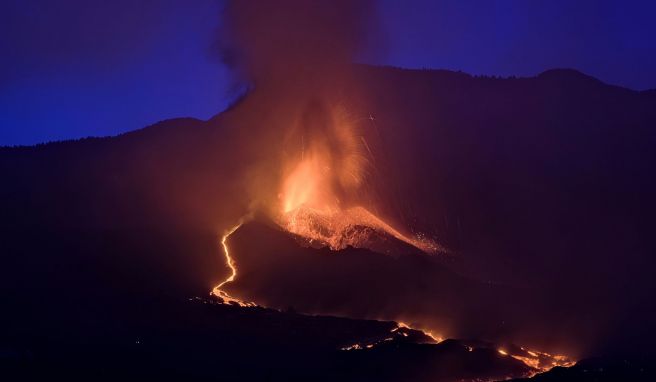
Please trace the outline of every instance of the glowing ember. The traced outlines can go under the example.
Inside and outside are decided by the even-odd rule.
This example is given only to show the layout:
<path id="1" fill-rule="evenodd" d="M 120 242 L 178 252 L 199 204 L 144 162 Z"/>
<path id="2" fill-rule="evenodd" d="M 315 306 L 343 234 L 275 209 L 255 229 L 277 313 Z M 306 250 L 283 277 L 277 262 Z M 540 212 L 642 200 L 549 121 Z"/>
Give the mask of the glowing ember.
<path id="1" fill-rule="evenodd" d="M 361 248 L 371 248 L 372 241 L 377 237 L 383 238 L 387 236 L 395 238 L 426 253 L 438 252 L 439 248 L 432 240 L 407 237 L 362 207 L 354 207 L 343 210 L 318 210 L 305 205 L 301 206 L 288 212 L 280 217 L 279 223 L 285 230 L 308 240 L 310 244 L 316 243 L 327 246 L 334 250 L 340 250 L 349 246 Z"/>

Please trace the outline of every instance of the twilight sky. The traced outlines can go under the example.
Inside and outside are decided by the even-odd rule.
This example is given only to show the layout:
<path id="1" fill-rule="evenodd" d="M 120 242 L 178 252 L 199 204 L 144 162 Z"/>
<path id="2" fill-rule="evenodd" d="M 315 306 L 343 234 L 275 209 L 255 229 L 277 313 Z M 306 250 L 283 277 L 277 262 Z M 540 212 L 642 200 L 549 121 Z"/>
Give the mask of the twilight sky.
<path id="1" fill-rule="evenodd" d="M 206 119 L 222 110 L 234 94 L 230 76 L 213 51 L 221 0 L 1 0 L 0 8 L 0 145 L 28 144 L 79 137 L 112 135 L 146 126 L 166 118 L 189 116 Z M 379 15 L 384 49 L 362 55 L 365 62 L 416 68 L 440 68 L 465 71 L 474 74 L 531 76 L 554 67 L 576 68 L 606 82 L 636 89 L 656 88 L 656 2 L 649 0 L 379 0 Z"/>

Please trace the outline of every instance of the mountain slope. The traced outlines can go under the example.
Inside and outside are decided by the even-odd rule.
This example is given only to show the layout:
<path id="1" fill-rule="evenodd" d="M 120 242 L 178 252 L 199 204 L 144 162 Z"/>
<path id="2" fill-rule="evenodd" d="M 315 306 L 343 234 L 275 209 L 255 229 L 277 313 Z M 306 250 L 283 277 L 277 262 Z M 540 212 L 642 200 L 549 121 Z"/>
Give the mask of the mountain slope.
<path id="1" fill-rule="evenodd" d="M 454 254 L 448 261 L 449 270 L 485 284 L 533 290 L 532 302 L 548 314 L 549 328 L 534 328 L 532 342 L 577 354 L 651 352 L 655 332 L 652 221 L 656 209 L 655 190 L 656 97 L 650 92 L 638 92 L 607 85 L 574 71 L 550 71 L 534 78 L 514 79 L 479 78 L 446 71 L 417 71 L 359 66 L 357 89 L 344 89 L 342 101 L 355 118 L 364 118 L 363 128 L 379 139 L 369 142 L 378 167 L 371 182 L 381 203 L 379 214 L 400 225 L 431 234 Z M 232 108 L 208 121 L 185 119 L 165 121 L 147 129 L 111 138 L 100 138 L 0 150 L 0 250 L 3 264 L 0 268 L 1 294 L 10 314 L 1 317 L 2 338 L 53 336 L 63 341 L 80 327 L 99 331 L 144 320 L 153 312 L 164 312 L 173 300 L 206 294 L 227 275 L 218 238 L 249 209 L 249 196 L 243 191 L 252 165 L 266 159 L 266 148 L 246 146 L 264 130 L 264 141 L 275 138 L 278 131 L 267 131 L 267 112 L 253 99 L 269 97 L 255 90 Z M 415 271 L 422 282 L 409 283 L 407 294 L 430 292 L 431 277 L 421 277 L 425 262 L 418 260 L 405 271 L 410 278 Z M 44 320 L 43 312 L 58 312 Z M 443 307 L 429 302 L 431 310 Z"/>

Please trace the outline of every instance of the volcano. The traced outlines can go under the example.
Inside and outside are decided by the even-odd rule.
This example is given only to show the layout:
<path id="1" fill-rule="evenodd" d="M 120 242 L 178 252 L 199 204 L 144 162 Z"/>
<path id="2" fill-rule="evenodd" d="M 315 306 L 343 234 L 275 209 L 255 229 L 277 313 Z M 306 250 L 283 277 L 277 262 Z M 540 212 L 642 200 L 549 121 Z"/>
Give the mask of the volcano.
<path id="1" fill-rule="evenodd" d="M 268 90 L 255 88 L 226 111 L 209 120 L 173 119 L 125 135 L 0 149 L 0 223 L 2 314 L 0 318 L 0 363 L 3 373 L 25 379 L 60 376 L 70 379 L 299 380 L 489 380 L 527 377 L 556 365 L 538 379 L 616 378 L 653 379 L 654 303 L 652 219 L 656 211 L 654 192 L 656 98 L 653 91 L 639 92 L 608 85 L 574 70 L 551 70 L 535 77 L 502 79 L 470 76 L 464 73 L 354 66 L 362 87 L 340 91 L 344 115 L 328 103 L 287 101 L 270 108 Z M 286 181 L 314 153 L 322 170 L 316 182 Z M 207 294 L 219 285 L 233 298 L 250 303 L 244 306 Z M 334 156 L 333 142 L 351 142 L 356 145 Z M 312 142 L 323 142 L 315 151 L 303 126 L 312 126 Z M 226 262 L 223 237 L 235 267 Z M 302 192 L 304 184 L 318 185 L 310 194 Z M 566 368 L 570 361 L 600 356 Z M 244 219 L 257 210 L 266 218 Z M 345 125 L 351 135 L 339 135 Z"/>
<path id="2" fill-rule="evenodd" d="M 262 305 L 284 310 L 298 310 L 305 313 L 355 317 L 362 319 L 393 317 L 399 322 L 398 327 L 391 331 L 394 335 L 353 344 L 341 350 L 360 350 L 391 346 L 400 338 L 402 342 L 442 344 L 444 339 L 427 330 L 410 330 L 420 335 L 410 339 L 404 329 L 410 329 L 402 320 L 410 322 L 413 311 L 413 301 L 398 290 L 408 281 L 403 279 L 403 273 L 394 269 L 411 267 L 415 259 L 393 257 L 367 249 L 348 247 L 338 250 L 327 245 L 317 248 L 297 246 L 298 240 L 295 234 L 282 230 L 272 222 L 253 221 L 244 224 L 229 234 L 225 241 L 232 262 L 241 272 L 239 277 L 231 278 L 230 290 L 254 298 L 256 302 L 248 305 L 236 302 L 233 298 L 223 298 L 224 303 L 245 307 Z M 559 366 L 570 366 L 574 363 L 567 357 L 532 351 L 510 344 L 502 345 L 477 341 L 448 340 L 457 344 L 457 350 L 488 349 L 521 362 L 526 368 L 519 374 L 530 375 Z M 430 276 L 441 280 L 440 285 L 447 285 L 458 290 L 457 295 L 449 296 L 432 291 L 431 295 L 453 310 L 463 309 L 446 298 L 480 301 L 481 296 L 467 295 L 463 289 L 478 290 L 479 295 L 486 293 L 501 303 L 501 292 L 497 290 L 493 292 L 485 291 L 489 286 L 479 285 L 474 281 L 464 279 L 437 263 L 426 262 L 423 267 L 431 269 Z M 372 285 L 380 292 L 380 283 L 388 283 L 390 288 L 381 301 L 372 301 Z M 394 248 L 402 248 L 391 241 L 400 239 L 389 238 L 384 244 Z M 352 291 L 353 285 L 347 281 L 356 278 L 359 291 Z M 448 377 L 462 379 L 469 372 L 465 369 L 458 372 L 465 374 Z M 376 269 L 374 276 L 368 275 L 363 268 Z M 376 307 L 376 303 L 387 305 L 391 303 L 397 307 Z M 495 320 L 491 314 L 486 314 L 486 320 Z M 453 358 L 469 357 L 467 352 Z M 440 317 L 438 312 L 430 312 L 432 317 Z M 405 256 L 411 256 L 417 252 L 409 251 Z M 512 376 L 514 372 L 509 372 L 505 377 Z M 423 319 L 414 315 L 419 322 Z"/>

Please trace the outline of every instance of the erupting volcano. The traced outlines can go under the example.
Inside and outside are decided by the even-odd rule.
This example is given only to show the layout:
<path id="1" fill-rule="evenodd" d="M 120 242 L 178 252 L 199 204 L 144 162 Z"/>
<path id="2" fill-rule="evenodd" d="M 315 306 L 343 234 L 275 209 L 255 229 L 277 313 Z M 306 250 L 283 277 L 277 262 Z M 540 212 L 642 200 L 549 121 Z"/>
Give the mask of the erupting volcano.
<path id="1" fill-rule="evenodd" d="M 362 206 L 349 204 L 364 200 L 361 196 L 364 190 L 368 186 L 366 177 L 375 158 L 363 135 L 357 136 L 356 128 L 339 111 L 325 121 L 314 122 L 308 127 L 292 130 L 301 132 L 300 140 L 301 144 L 300 155 L 292 156 L 285 165 L 279 197 L 279 211 L 274 218 L 283 229 L 305 239 L 309 245 L 327 246 L 334 250 L 343 249 L 349 247 L 377 249 L 386 252 L 393 252 L 394 248 L 385 246 L 386 238 L 394 238 L 425 253 L 435 253 L 440 249 L 435 242 L 425 237 L 409 237 L 403 234 Z"/>
<path id="2" fill-rule="evenodd" d="M 303 2 L 290 1 L 300 15 L 273 14 L 270 18 L 251 6 L 232 3 L 228 10 L 231 37 L 238 43 L 239 68 L 247 73 L 255 87 L 227 118 L 238 120 L 242 110 L 255 110 L 257 114 L 247 116 L 263 141 L 250 139 L 242 144 L 252 149 L 258 159 L 249 164 L 249 212 L 223 234 L 220 241 L 229 275 L 211 292 L 223 303 L 244 308 L 266 307 L 281 310 L 286 306 L 294 306 L 303 314 L 344 316 L 359 319 L 394 320 L 412 320 L 417 327 L 430 328 L 408 341 L 407 324 L 398 323 L 388 334 L 344 346 L 343 350 L 374 350 L 399 341 L 445 347 L 443 339 L 430 332 L 468 336 L 477 330 L 490 332 L 493 339 L 509 345 L 497 345 L 493 342 L 456 340 L 459 345 L 446 352 L 467 350 L 461 357 L 468 357 L 473 350 L 494 351 L 483 357 L 505 356 L 521 364 L 521 370 L 507 376 L 526 376 L 573 363 L 568 357 L 529 350 L 511 344 L 511 337 L 495 327 L 500 312 L 511 306 L 513 298 L 502 290 L 490 292 L 478 282 L 466 279 L 447 268 L 440 254 L 450 252 L 438 244 L 438 238 L 397 222 L 406 222 L 398 178 L 390 174 L 393 168 L 398 168 L 386 129 L 378 126 L 372 112 L 365 118 L 353 117 L 362 113 L 361 106 L 369 103 L 357 84 L 351 60 L 357 26 L 351 23 L 343 30 L 336 9 L 351 17 L 347 21 L 357 23 L 363 2 L 352 8 L 347 2 L 339 2 L 336 7 L 313 9 Z M 370 293 L 371 301 L 359 300 L 364 296 L 348 296 L 334 287 L 323 288 L 345 277 L 347 286 L 365 276 L 361 270 L 349 269 L 362 260 L 379 269 L 377 262 L 388 264 L 383 255 L 403 267 L 415 261 L 429 261 L 424 272 L 441 280 L 438 292 L 405 291 L 412 276 L 392 265 L 373 285 L 388 283 L 389 291 L 361 288 L 363 294 Z M 488 313 L 488 322 L 477 329 L 470 315 L 477 310 L 476 301 L 490 293 L 501 300 L 499 306 Z M 275 26 L 276 34 L 261 41 L 248 26 L 257 21 Z M 297 17 L 313 20 L 321 26 L 309 33 L 295 21 Z M 441 305 L 425 305 L 423 294 L 445 300 Z M 316 293 L 308 298 L 298 291 L 307 286 Z M 459 287 L 472 294 L 468 297 L 456 295 Z M 344 262 L 342 273 L 330 261 Z M 315 268 L 320 262 L 326 263 L 318 274 Z M 299 278 L 299 272 L 313 279 Z M 360 107 L 350 106 L 351 99 Z M 290 46 L 285 40 L 296 42 Z"/>
<path id="3" fill-rule="evenodd" d="M 444 251 L 435 241 L 422 236 L 408 237 L 357 203 L 367 201 L 363 196 L 365 190 L 376 182 L 367 182 L 368 167 L 376 160 L 363 135 L 357 136 L 358 130 L 345 119 L 341 108 L 337 113 L 321 121 L 290 129 L 286 144 L 290 141 L 301 141 L 295 155 L 293 150 L 284 151 L 277 196 L 271 204 L 259 212 L 252 212 L 223 234 L 220 241 L 226 264 L 230 271 L 228 277 L 213 289 L 212 293 L 221 303 L 246 308 L 259 308 L 258 304 L 246 300 L 258 300 L 257 296 L 249 296 L 245 299 L 235 297 L 227 290 L 233 283 L 238 282 L 240 253 L 230 248 L 231 236 L 255 219 L 268 221 L 281 236 L 291 238 L 298 246 L 317 250 L 328 249 L 332 256 L 339 256 L 354 248 L 364 249 L 375 254 L 399 256 L 423 256 Z M 565 356 L 530 350 L 510 344 L 502 346 L 482 341 L 470 341 L 456 340 L 456 349 L 477 353 L 493 350 L 498 354 L 520 362 L 526 369 L 506 377 L 530 376 L 540 372 L 545 372 L 556 366 L 565 367 L 573 365 L 573 361 Z M 400 321 L 387 335 L 381 335 L 342 347 L 342 351 L 380 351 L 388 346 L 398 343 L 427 344 L 444 347 L 444 338 L 432 334 L 430 330 L 417 330 Z M 245 240 L 261 240 L 261 235 L 250 232 Z M 254 256 L 265 258 L 272 255 L 255 250 Z M 302 309 L 305 314 L 321 314 L 327 312 Z M 383 314 L 376 319 L 390 319 Z M 256 274 L 249 270 L 251 280 Z M 288 247 L 282 251 L 296 250 Z M 268 290 L 277 288 L 272 284 Z M 268 273 L 276 274 L 271 268 Z"/>
<path id="4" fill-rule="evenodd" d="M 420 70 L 363 64 L 385 52 L 385 37 L 374 0 L 224 0 L 211 46 L 229 77 L 229 106 L 209 119 L 173 118 L 121 136 L 49 143 L 30 147 L 0 147 L 0 285 L 3 313 L 0 317 L 0 380 L 96 380 L 265 381 L 488 382 L 504 380 L 656 381 L 652 356 L 656 330 L 653 219 L 656 214 L 656 129 L 656 92 L 631 90 L 610 85 L 575 70 L 558 69 L 523 78 L 495 78 L 444 70 Z M 30 15 L 66 11 L 42 5 L 28 8 Z M 135 110 L 150 109 L 134 94 Z M 17 107 L 22 121 L 33 105 Z M 164 8 L 163 2 L 132 2 Z M 167 112 L 176 110 L 165 96 Z"/>

